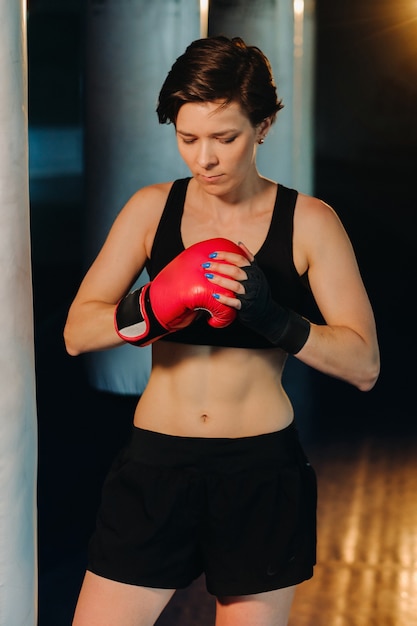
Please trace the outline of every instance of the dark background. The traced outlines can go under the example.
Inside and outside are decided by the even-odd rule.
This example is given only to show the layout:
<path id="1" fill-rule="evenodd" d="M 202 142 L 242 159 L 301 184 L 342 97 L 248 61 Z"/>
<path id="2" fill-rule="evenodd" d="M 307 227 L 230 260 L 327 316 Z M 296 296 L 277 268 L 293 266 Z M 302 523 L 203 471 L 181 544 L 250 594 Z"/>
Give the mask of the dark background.
<path id="1" fill-rule="evenodd" d="M 417 7 L 409 0 L 350 0 L 346 3 L 329 0 L 317 0 L 315 103 L 315 194 L 330 203 L 340 216 L 352 240 L 377 319 L 383 371 L 374 390 L 365 395 L 346 384 L 312 372 L 314 412 L 300 429 L 307 447 L 320 437 L 337 440 L 384 434 L 389 438 L 398 434 L 416 437 L 414 402 L 415 366 L 413 358 L 415 345 L 414 296 L 415 283 L 417 190 L 415 185 L 417 158 Z M 135 398 L 95 392 L 86 382 L 83 357 L 72 359 L 65 352 L 61 335 L 67 310 L 82 277 L 82 246 L 84 205 L 82 159 L 83 0 L 54 1 L 30 0 L 28 24 L 30 150 L 47 150 L 36 132 L 61 127 L 68 129 L 62 144 L 54 147 L 63 157 L 68 150 L 69 168 L 55 176 L 31 171 L 31 217 L 39 435 L 39 526 L 40 626 L 67 626 L 84 569 L 85 547 L 93 525 L 102 479 L 113 456 L 128 435 Z"/>

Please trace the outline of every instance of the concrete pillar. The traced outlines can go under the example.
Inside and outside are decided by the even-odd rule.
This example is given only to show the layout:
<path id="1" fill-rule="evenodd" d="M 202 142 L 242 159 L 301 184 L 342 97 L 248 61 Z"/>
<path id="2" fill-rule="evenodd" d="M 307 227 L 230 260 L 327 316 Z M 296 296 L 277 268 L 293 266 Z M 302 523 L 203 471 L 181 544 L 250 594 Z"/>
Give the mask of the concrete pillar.
<path id="1" fill-rule="evenodd" d="M 86 141 L 85 145 L 87 206 L 88 217 L 86 257 L 88 265 L 100 248 L 115 217 L 125 202 L 139 187 L 156 182 L 186 176 L 188 172 L 178 155 L 173 127 L 159 125 L 155 111 L 159 89 L 173 62 L 191 41 L 200 37 L 200 7 L 196 0 L 109 0 L 103 2 L 88 0 L 87 7 L 85 99 L 86 103 Z M 150 348 L 137 348 L 127 345 L 117 349 L 88 355 L 88 369 L 91 382 L 98 389 L 127 394 L 141 393 L 147 381 L 150 367 Z M 139 282 L 148 280 L 145 272 Z"/>
<path id="2" fill-rule="evenodd" d="M 32 288 L 31 272 L 28 186 L 27 89 L 26 34 L 26 2 L 20 1 L 0 0 L 0 183 L 0 245 L 1 289 L 0 322 L 1 331 L 0 346 L 0 613 L 0 626 L 30 626 L 36 624 L 36 510 L 35 501 L 37 446 Z"/>
<path id="3" fill-rule="evenodd" d="M 249 44 L 259 46 L 270 60 L 280 96 L 283 100 L 285 107 L 278 115 L 278 119 L 262 148 L 258 150 L 258 162 L 261 173 L 288 186 L 296 188 L 305 193 L 313 193 L 313 142 L 312 131 L 313 109 L 314 17 L 314 0 L 229 0 L 226 4 L 220 0 L 210 0 L 209 35 L 224 34 L 231 37 L 240 36 Z"/>

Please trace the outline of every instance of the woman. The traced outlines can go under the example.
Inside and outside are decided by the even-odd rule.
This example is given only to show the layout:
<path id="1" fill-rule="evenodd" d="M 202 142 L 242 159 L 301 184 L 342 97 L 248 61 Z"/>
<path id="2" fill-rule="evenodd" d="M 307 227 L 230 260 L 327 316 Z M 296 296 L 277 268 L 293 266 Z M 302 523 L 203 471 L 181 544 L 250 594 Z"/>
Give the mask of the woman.
<path id="1" fill-rule="evenodd" d="M 96 529 L 90 545 L 89 563 L 74 618 L 74 626 L 153 625 L 176 589 L 186 586 L 204 571 L 209 592 L 216 596 L 216 626 L 283 626 L 287 624 L 295 586 L 312 576 L 315 559 L 315 475 L 298 442 L 292 406 L 280 382 L 288 352 L 317 370 L 346 381 L 366 392 L 374 386 L 379 373 L 379 355 L 373 314 L 348 237 L 333 210 L 320 200 L 290 190 L 260 175 L 256 165 L 256 148 L 264 141 L 281 107 L 268 61 L 258 48 L 246 46 L 240 38 L 215 37 L 194 41 L 172 67 L 161 90 L 157 110 L 160 122 L 174 123 L 179 152 L 192 173 L 190 179 L 153 185 L 139 190 L 120 212 L 102 249 L 82 283 L 70 309 L 64 335 L 69 355 L 115 347 L 126 341 L 139 346 L 152 343 L 152 372 L 147 386 L 137 405 L 131 442 L 115 462 L 106 481 Z M 325 321 L 318 325 L 303 317 L 301 308 L 307 284 Z M 136 292 L 128 292 L 146 263 L 151 282 Z"/>

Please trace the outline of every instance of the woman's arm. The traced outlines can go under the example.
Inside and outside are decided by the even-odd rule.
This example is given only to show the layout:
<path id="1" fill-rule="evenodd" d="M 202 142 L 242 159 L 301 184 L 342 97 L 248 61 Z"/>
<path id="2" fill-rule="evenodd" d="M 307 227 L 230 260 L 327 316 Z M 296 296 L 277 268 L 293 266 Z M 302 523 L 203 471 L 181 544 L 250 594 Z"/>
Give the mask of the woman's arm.
<path id="1" fill-rule="evenodd" d="M 64 340 L 68 354 L 75 356 L 85 352 L 105 349 L 122 345 L 123 341 L 116 333 L 114 325 L 114 313 L 116 304 L 129 290 L 143 268 L 152 246 L 154 234 L 164 207 L 170 184 L 162 184 L 144 188 L 137 192 L 127 203 L 117 217 L 101 250 L 82 282 L 69 311 L 64 331 Z"/>
<path id="2" fill-rule="evenodd" d="M 220 301 L 241 310 L 243 323 L 264 336 L 277 346 L 289 351 L 306 364 L 324 373 L 345 380 L 365 392 L 374 386 L 379 374 L 380 362 L 374 315 L 362 281 L 351 243 L 338 217 L 328 205 L 314 198 L 299 194 L 294 218 L 294 261 L 300 277 L 307 271 L 313 295 L 325 321 L 325 325 L 309 324 L 296 313 L 291 313 L 279 302 L 273 302 L 265 287 L 259 287 L 266 279 L 262 272 L 253 268 L 246 274 L 247 259 L 236 255 L 219 252 L 215 259 L 229 261 L 231 265 L 221 267 L 214 260 L 210 265 L 210 280 L 236 293 L 238 298 L 219 297 Z M 228 278 L 219 276 L 216 272 L 227 274 Z M 241 244 L 247 254 L 248 248 Z M 253 254 L 248 257 L 253 261 Z"/>
<path id="3" fill-rule="evenodd" d="M 301 195 L 295 212 L 294 233 L 294 258 L 300 269 L 306 266 L 313 295 L 326 323 L 325 325 L 312 324 L 308 340 L 296 356 L 305 363 L 324 373 L 340 378 L 354 385 L 362 391 L 370 390 L 374 385 L 378 377 L 380 368 L 379 351 L 374 316 L 358 267 L 351 243 L 339 219 L 331 207 L 316 199 Z"/>

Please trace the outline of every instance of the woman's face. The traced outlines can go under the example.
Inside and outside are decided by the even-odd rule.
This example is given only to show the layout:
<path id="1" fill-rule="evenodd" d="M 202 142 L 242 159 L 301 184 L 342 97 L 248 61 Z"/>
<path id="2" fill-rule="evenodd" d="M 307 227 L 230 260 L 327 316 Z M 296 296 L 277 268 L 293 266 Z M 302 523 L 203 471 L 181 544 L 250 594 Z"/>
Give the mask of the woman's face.
<path id="1" fill-rule="evenodd" d="M 250 180 L 251 175 L 256 174 L 255 156 L 257 142 L 265 132 L 261 125 L 254 128 L 247 117 L 243 112 L 238 103 L 233 102 L 226 106 L 222 107 L 222 101 L 198 103 L 186 103 L 180 108 L 176 122 L 176 132 L 179 152 L 193 176 L 202 187 L 208 192 L 215 195 L 222 195 L 230 192 Z"/>

